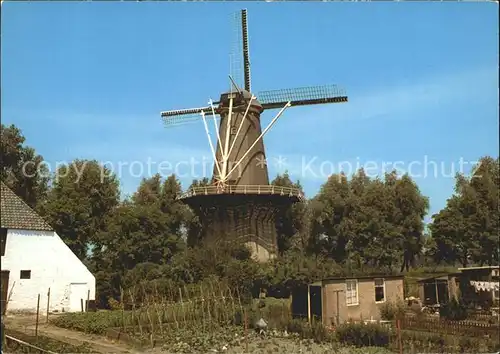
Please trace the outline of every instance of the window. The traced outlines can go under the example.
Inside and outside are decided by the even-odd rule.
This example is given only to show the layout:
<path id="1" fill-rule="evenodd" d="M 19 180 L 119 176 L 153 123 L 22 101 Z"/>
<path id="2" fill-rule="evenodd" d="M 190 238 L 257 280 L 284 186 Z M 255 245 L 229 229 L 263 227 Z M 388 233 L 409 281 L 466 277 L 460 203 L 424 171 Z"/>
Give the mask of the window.
<path id="1" fill-rule="evenodd" d="M 358 305 L 358 285 L 357 280 L 353 279 L 355 280 L 346 280 L 346 303 L 348 306 L 353 305 Z"/>
<path id="2" fill-rule="evenodd" d="M 20 279 L 30 279 L 31 277 L 31 270 L 21 270 L 20 273 Z"/>
<path id="3" fill-rule="evenodd" d="M 6 245 L 7 237 L 7 229 L 5 228 L 0 228 L 0 238 L 1 256 L 4 256 L 5 254 Z"/>
<path id="4" fill-rule="evenodd" d="M 385 300 L 385 283 L 384 279 L 374 279 L 375 291 L 375 301 L 378 302 L 384 302 Z"/>

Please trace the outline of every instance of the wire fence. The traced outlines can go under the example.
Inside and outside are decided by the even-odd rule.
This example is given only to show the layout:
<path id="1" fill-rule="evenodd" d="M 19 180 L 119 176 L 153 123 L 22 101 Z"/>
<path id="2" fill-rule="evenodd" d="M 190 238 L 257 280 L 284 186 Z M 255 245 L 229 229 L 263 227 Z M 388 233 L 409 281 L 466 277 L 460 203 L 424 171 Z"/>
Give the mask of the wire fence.
<path id="1" fill-rule="evenodd" d="M 486 335 L 491 336 L 498 336 L 500 329 L 498 323 L 494 324 L 486 322 L 473 321 L 469 320 L 457 321 L 450 321 L 438 318 L 434 318 L 427 316 L 405 316 L 402 320 L 402 326 L 406 329 L 422 331 L 455 335 L 465 335 L 469 336 L 482 337 Z"/>

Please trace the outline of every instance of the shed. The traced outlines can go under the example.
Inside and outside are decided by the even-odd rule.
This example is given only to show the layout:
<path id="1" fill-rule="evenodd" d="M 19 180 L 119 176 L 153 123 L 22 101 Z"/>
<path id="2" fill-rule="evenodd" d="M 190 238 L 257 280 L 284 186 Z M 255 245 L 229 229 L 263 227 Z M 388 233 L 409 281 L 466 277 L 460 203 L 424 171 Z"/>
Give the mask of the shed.
<path id="1" fill-rule="evenodd" d="M 307 293 L 307 301 L 306 305 L 308 318 L 310 321 L 315 318 L 322 321 L 323 325 L 337 325 L 345 322 L 349 320 L 376 320 L 380 319 L 380 308 L 384 303 L 389 302 L 403 301 L 404 295 L 404 275 L 378 275 L 376 276 L 341 277 L 327 278 L 309 285 Z M 292 300 L 297 301 L 304 297 L 297 297 L 294 295 Z M 297 305 L 292 306 L 295 308 L 301 307 Z"/>
<path id="2" fill-rule="evenodd" d="M 419 288 L 419 296 L 425 306 L 449 303 L 448 302 L 453 297 L 457 297 L 458 286 L 457 281 L 457 277 L 458 273 L 448 273 L 426 278 L 417 281 Z"/>
<path id="3" fill-rule="evenodd" d="M 460 273 L 458 274 L 459 288 L 462 300 L 472 306 L 481 307 L 498 306 L 500 299 L 500 265 L 494 266 L 479 266 L 475 267 L 459 268 Z"/>

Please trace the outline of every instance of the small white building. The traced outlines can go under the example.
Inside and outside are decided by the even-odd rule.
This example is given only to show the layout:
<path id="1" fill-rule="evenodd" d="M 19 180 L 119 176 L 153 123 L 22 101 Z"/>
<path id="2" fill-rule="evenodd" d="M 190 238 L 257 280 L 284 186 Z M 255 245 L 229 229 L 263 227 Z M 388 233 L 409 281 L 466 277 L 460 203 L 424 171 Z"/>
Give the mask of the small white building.
<path id="1" fill-rule="evenodd" d="M 50 312 L 73 312 L 82 310 L 82 303 L 84 308 L 87 300 L 95 300 L 95 277 L 65 243 L 49 224 L 1 181 L 1 212 L 0 216 L 1 224 L 0 232 L 1 246 L 1 299 L 2 313 L 14 311 L 36 311 L 39 293 L 40 295 L 40 313 L 45 314 L 48 306 Z"/>

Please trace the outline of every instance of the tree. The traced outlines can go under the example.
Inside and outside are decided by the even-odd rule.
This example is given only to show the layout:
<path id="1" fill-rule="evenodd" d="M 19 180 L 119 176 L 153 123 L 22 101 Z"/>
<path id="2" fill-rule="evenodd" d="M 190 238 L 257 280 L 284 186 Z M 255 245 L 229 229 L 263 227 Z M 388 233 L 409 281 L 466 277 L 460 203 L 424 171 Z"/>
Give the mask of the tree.
<path id="1" fill-rule="evenodd" d="M 149 179 L 144 178 L 130 200 L 125 201 L 115 208 L 109 216 L 106 228 L 101 231 L 98 237 L 100 247 L 96 249 L 92 258 L 92 266 L 104 280 L 108 277 L 113 286 L 99 286 L 98 290 L 100 301 L 105 304 L 109 297 L 116 298 L 119 294 L 119 287 L 131 286 L 138 279 L 143 276 L 143 280 L 152 280 L 162 276 L 163 267 L 170 263 L 174 256 L 181 253 L 185 247 L 183 239 L 182 227 L 185 223 L 186 207 L 177 199 L 181 191 L 179 182 L 174 175 L 169 176 L 164 182 L 158 173 Z"/>
<path id="2" fill-rule="evenodd" d="M 201 222 L 198 216 L 189 208 L 187 208 L 186 218 L 187 238 L 187 244 L 190 246 L 194 246 L 199 244 L 201 240 L 202 231 L 202 227 Z M 192 188 L 199 187 L 210 186 L 210 180 L 206 177 L 200 180 L 194 179 L 190 186 L 188 190 Z"/>
<path id="3" fill-rule="evenodd" d="M 422 195 L 418 187 L 408 174 L 404 174 L 400 179 L 397 179 L 394 185 L 395 210 L 395 223 L 400 229 L 400 246 L 403 252 L 401 268 L 401 272 L 404 270 L 409 271 L 410 266 L 415 265 L 416 257 L 421 254 L 424 243 L 424 218 L 428 211 L 429 205 L 429 199 Z"/>
<path id="4" fill-rule="evenodd" d="M 499 182 L 499 161 L 487 156 L 480 159 L 478 164 L 474 168 L 470 178 L 460 174 L 456 176 L 455 194 L 448 200 L 445 208 L 433 216 L 433 221 L 430 227 L 436 246 L 435 256 L 437 261 L 443 261 L 451 263 L 458 262 L 465 268 L 470 262 L 482 264 L 494 264 L 499 262 L 498 236 L 499 222 L 500 217 L 498 200 Z"/>
<path id="5" fill-rule="evenodd" d="M 364 193 L 359 197 L 357 197 L 351 219 L 351 226 L 349 238 L 349 249 L 351 258 L 354 254 L 358 269 L 367 265 L 373 267 L 377 266 L 391 269 L 398 258 L 401 251 L 400 247 L 394 247 L 398 242 L 399 230 L 394 221 L 394 199 L 390 189 L 385 181 L 374 179 L 364 187 Z"/>
<path id="6" fill-rule="evenodd" d="M 101 233 L 100 238 L 102 245 L 101 255 L 113 260 L 111 268 L 121 273 L 132 269 L 137 265 L 143 263 L 165 264 L 178 252 L 183 249 L 183 243 L 179 234 L 172 232 L 172 220 L 169 215 L 164 213 L 155 205 L 135 205 L 127 201 L 114 210 L 109 220 L 106 230 Z"/>
<path id="7" fill-rule="evenodd" d="M 2 124 L 0 132 L 1 138 L 0 160 L 1 162 L 0 179 L 30 206 L 34 209 L 45 198 L 48 190 L 49 176 L 49 172 L 45 164 L 42 156 L 38 155 L 33 148 L 24 145 L 25 139 L 20 129 L 13 125 L 7 127 Z"/>
<path id="8" fill-rule="evenodd" d="M 394 171 L 385 175 L 383 179 L 370 179 L 362 168 L 349 179 L 343 174 L 331 176 L 311 203 L 313 220 L 311 228 L 314 252 L 319 252 L 332 258 L 339 263 L 346 263 L 350 267 L 360 268 L 367 267 L 382 267 L 390 270 L 402 260 L 401 270 L 409 269 L 422 249 L 424 224 L 423 219 L 428 209 L 428 199 L 421 194 L 417 186 L 408 175 L 400 177 Z"/>
<path id="9" fill-rule="evenodd" d="M 307 245 L 307 221 L 306 217 L 307 211 L 307 205 L 303 202 L 298 202 L 285 209 L 281 210 L 276 217 L 277 240 L 279 253 L 282 254 L 291 248 L 305 249 Z M 283 187 L 296 188 L 302 191 L 302 187 L 299 180 L 295 183 L 291 180 L 287 171 L 282 175 L 278 174 L 275 179 L 270 183 L 273 185 Z"/>
<path id="10" fill-rule="evenodd" d="M 41 212 L 55 229 L 58 234 L 81 260 L 87 259 L 92 249 L 99 249 L 101 242 L 99 235 L 106 228 L 108 218 L 119 202 L 120 193 L 118 180 L 111 171 L 94 160 L 76 160 L 68 165 L 61 166 L 56 172 L 51 189 L 48 194 L 46 202 L 41 205 Z"/>
<path id="11" fill-rule="evenodd" d="M 347 256 L 348 236 L 350 225 L 349 218 L 353 209 L 353 198 L 350 198 L 349 184 L 346 176 L 342 173 L 337 175 L 331 175 L 311 202 L 311 233 L 310 248 L 314 253 L 319 254 L 327 255 L 332 258 L 337 262 L 341 262 L 345 261 Z"/>
<path id="12" fill-rule="evenodd" d="M 477 212 L 476 216 L 477 234 L 478 242 L 481 246 L 478 252 L 473 255 L 473 259 L 481 265 L 486 264 L 491 265 L 498 264 L 499 260 L 499 246 L 500 214 L 499 201 L 500 179 L 499 172 L 500 158 L 494 159 L 488 156 L 484 156 L 475 167 L 472 175 L 469 180 L 470 187 L 474 190 L 476 198 L 476 208 Z"/>
<path id="13" fill-rule="evenodd" d="M 181 185 L 174 174 L 162 181 L 161 175 L 157 174 L 150 178 L 142 180 L 137 190 L 132 197 L 132 203 L 137 206 L 153 206 L 163 213 L 166 218 L 164 221 L 169 225 L 169 229 L 172 234 L 181 235 L 186 220 L 189 216 L 189 212 L 188 207 L 183 204 L 178 198 L 182 192 Z"/>

